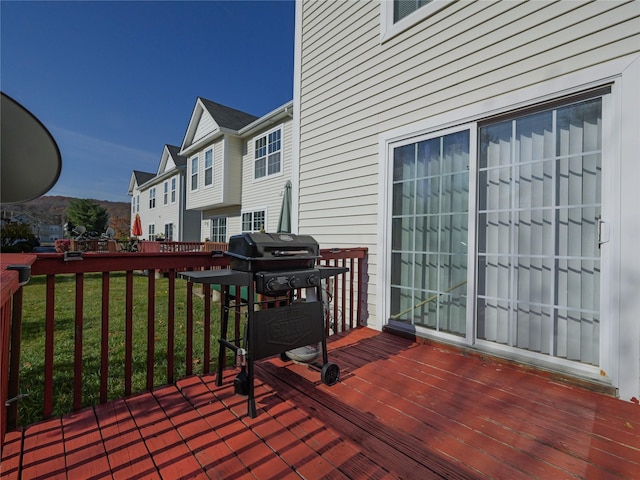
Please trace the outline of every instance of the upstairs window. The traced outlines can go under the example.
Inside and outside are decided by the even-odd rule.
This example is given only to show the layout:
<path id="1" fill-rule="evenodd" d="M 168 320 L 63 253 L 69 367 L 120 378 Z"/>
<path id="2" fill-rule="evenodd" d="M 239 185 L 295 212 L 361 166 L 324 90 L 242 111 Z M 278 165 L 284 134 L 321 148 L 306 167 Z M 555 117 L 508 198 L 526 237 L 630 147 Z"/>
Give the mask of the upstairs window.
<path id="1" fill-rule="evenodd" d="M 163 187 L 163 204 L 166 205 L 168 204 L 168 182 L 164 182 Z"/>
<path id="2" fill-rule="evenodd" d="M 210 149 L 205 152 L 204 176 L 204 186 L 208 186 L 213 184 L 213 149 Z"/>
<path id="3" fill-rule="evenodd" d="M 432 2 L 432 0 L 393 0 L 393 19 L 394 23 L 398 22 L 398 21 L 407 16 L 421 7 L 428 4 Z"/>
<path id="4" fill-rule="evenodd" d="M 171 181 L 171 203 L 175 203 L 176 201 L 176 178 L 172 178 Z"/>
<path id="5" fill-rule="evenodd" d="M 193 157 L 191 160 L 191 190 L 197 190 L 198 186 L 198 157 Z"/>
<path id="6" fill-rule="evenodd" d="M 151 209 L 155 208 L 156 204 L 156 188 L 154 187 L 149 190 L 149 208 Z"/>
<path id="7" fill-rule="evenodd" d="M 282 139 L 282 129 L 277 129 L 263 136 L 257 138 L 254 142 L 255 147 L 254 174 L 255 179 L 263 178 L 281 173 Z"/>
<path id="8" fill-rule="evenodd" d="M 430 17 L 443 8 L 453 3 L 453 0 L 382 0 L 380 4 L 381 19 L 380 24 L 381 29 L 380 36 L 381 44 Z"/>

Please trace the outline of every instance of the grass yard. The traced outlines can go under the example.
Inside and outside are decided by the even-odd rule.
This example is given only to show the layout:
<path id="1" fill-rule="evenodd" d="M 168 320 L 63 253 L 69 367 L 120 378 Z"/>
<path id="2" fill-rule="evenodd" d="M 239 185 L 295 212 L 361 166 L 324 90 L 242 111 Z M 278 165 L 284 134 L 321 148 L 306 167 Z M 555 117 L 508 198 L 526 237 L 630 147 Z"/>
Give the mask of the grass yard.
<path id="1" fill-rule="evenodd" d="M 29 395 L 19 401 L 19 424 L 26 425 L 42 420 L 44 372 L 46 277 L 33 277 L 24 288 L 20 391 Z M 75 275 L 57 275 L 56 280 L 54 352 L 54 372 L 53 415 L 58 416 L 73 410 L 73 382 L 75 315 Z M 86 407 L 100 402 L 100 365 L 102 273 L 84 275 L 83 374 L 82 404 Z M 125 322 L 125 272 L 115 272 L 110 275 L 109 364 L 108 399 L 124 397 Z M 146 384 L 147 318 L 147 276 L 134 275 L 133 324 L 133 367 L 132 392 L 144 391 Z M 156 386 L 167 384 L 167 339 L 168 279 L 156 279 L 155 320 L 155 358 L 154 381 Z M 175 379 L 185 375 L 186 327 L 186 282 L 176 278 L 174 354 Z M 203 372 L 203 298 L 194 294 L 193 374 Z M 211 360 L 216 363 L 219 333 L 219 303 L 212 302 L 211 323 Z M 212 372 L 217 365 L 211 364 Z"/>

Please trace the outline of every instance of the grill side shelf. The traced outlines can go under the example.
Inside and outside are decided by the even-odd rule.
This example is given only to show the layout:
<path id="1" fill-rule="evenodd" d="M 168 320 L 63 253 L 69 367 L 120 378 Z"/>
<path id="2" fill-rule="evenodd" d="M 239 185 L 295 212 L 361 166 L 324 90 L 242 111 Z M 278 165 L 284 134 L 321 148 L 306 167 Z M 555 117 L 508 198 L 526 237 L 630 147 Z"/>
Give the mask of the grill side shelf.
<path id="1" fill-rule="evenodd" d="M 253 281 L 253 276 L 251 273 L 241 271 L 224 269 L 222 270 L 210 270 L 183 272 L 178 273 L 179 277 L 191 282 L 198 283 L 226 285 L 249 286 Z"/>

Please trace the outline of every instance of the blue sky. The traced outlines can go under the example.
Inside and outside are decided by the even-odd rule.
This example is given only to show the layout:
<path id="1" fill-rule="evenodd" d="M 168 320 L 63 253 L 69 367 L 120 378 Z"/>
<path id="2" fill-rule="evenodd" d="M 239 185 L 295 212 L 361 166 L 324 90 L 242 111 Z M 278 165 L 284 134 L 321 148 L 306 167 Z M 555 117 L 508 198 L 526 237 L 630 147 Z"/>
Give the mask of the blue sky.
<path id="1" fill-rule="evenodd" d="M 2 0 L 0 4 L 0 88 L 38 117 L 55 137 L 62 155 L 63 167 L 57 185 L 46 194 L 129 202 L 127 191 L 133 169 L 155 173 L 165 144 L 181 145 L 197 95 L 260 117 L 293 98 L 293 63 L 295 6 L 293 1 L 129 1 L 111 2 L 82 1 L 66 2 L 56 1 L 34 2 Z"/>

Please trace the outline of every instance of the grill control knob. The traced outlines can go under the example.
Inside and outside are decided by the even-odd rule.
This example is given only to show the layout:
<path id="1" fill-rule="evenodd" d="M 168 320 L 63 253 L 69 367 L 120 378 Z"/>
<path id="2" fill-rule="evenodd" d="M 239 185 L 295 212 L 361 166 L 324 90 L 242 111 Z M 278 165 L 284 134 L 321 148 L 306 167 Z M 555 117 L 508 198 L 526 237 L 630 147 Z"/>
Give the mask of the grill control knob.
<path id="1" fill-rule="evenodd" d="M 272 279 L 269 279 L 265 287 L 266 287 L 266 291 L 274 291 L 277 284 L 275 278 L 270 278 Z"/>
<path id="2" fill-rule="evenodd" d="M 308 286 L 318 286 L 319 284 L 319 278 L 315 275 L 312 274 L 308 276 L 306 281 Z"/>
<path id="3" fill-rule="evenodd" d="M 296 276 L 291 276 L 291 277 L 288 282 L 290 287 L 293 289 L 301 288 L 302 286 L 302 282 L 300 278 Z"/>

